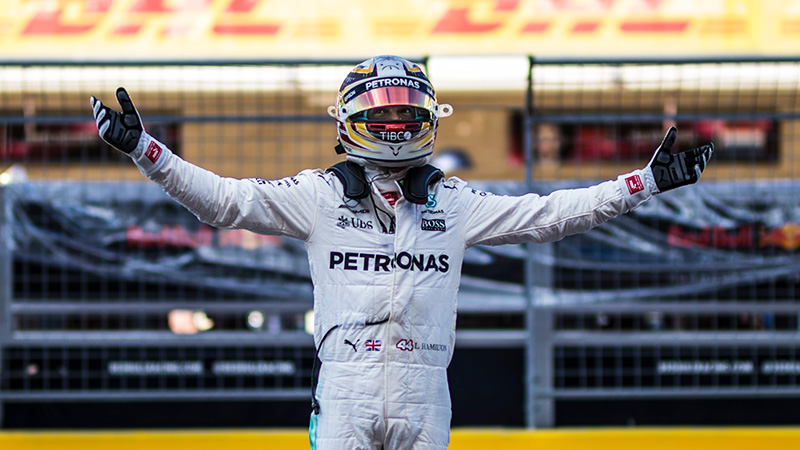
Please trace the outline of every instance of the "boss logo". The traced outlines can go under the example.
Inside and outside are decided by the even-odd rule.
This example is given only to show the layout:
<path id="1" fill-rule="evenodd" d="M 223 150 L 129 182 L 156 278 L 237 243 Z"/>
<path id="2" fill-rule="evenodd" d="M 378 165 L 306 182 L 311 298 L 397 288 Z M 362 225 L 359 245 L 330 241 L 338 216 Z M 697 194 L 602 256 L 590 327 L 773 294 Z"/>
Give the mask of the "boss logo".
<path id="1" fill-rule="evenodd" d="M 438 231 L 442 232 L 446 231 L 446 224 L 444 219 L 422 219 L 421 225 L 421 229 L 427 231 Z"/>

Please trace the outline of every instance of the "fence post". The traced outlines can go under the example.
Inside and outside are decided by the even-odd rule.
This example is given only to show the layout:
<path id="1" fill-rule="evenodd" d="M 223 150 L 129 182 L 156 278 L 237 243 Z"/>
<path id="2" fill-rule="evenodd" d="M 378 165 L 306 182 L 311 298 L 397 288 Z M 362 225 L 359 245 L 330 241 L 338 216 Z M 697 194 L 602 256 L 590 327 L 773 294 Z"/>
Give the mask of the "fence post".
<path id="1" fill-rule="evenodd" d="M 552 314 L 536 308 L 536 288 L 551 289 L 553 284 L 552 267 L 546 263 L 553 255 L 553 244 L 528 244 L 524 245 L 526 250 L 524 281 L 524 288 L 526 304 L 525 317 L 527 336 L 525 347 L 525 408 L 526 424 L 527 428 L 550 427 L 554 426 L 554 406 L 552 397 L 543 396 L 541 392 L 550 393 L 552 383 Z M 534 139 L 533 128 L 535 117 L 533 90 L 533 70 L 535 62 L 534 57 L 530 55 L 524 115 L 523 141 L 526 175 L 526 192 L 533 192 Z"/>
<path id="2" fill-rule="evenodd" d="M 4 347 L 10 339 L 11 335 L 11 318 L 10 314 L 12 294 L 12 259 L 10 243 L 11 238 L 10 229 L 8 223 L 10 213 L 6 210 L 9 206 L 6 198 L 8 190 L 5 186 L 0 185 L 0 374 L 3 374 Z M 3 427 L 4 394 L 3 389 L 2 377 L 0 377 L 0 428 Z"/>

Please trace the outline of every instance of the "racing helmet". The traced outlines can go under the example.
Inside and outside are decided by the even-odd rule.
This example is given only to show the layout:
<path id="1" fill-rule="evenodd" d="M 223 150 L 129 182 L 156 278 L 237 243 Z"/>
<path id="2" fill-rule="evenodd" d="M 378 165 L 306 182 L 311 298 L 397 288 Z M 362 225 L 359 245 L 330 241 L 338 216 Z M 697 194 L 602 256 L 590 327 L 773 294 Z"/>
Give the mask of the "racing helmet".
<path id="1" fill-rule="evenodd" d="M 371 58 L 359 64 L 351 70 L 339 89 L 336 105 L 328 107 L 328 113 L 337 120 L 338 140 L 347 159 L 364 166 L 387 167 L 421 166 L 427 163 L 432 153 L 437 130 L 438 118 L 452 115 L 452 107 L 448 104 L 438 104 L 433 87 L 420 66 L 403 58 L 388 55 Z M 402 116 L 396 117 L 380 114 L 389 106 L 404 106 Z"/>

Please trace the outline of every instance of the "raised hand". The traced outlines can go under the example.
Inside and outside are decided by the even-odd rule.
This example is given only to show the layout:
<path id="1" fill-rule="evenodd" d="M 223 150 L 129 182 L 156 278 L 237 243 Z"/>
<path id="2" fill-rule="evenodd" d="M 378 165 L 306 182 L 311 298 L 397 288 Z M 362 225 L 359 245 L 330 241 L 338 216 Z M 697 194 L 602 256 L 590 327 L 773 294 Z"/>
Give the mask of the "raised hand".
<path id="1" fill-rule="evenodd" d="M 114 148 L 125 153 L 129 153 L 135 149 L 144 131 L 141 119 L 126 90 L 121 87 L 116 90 L 116 96 L 122 111 L 118 112 L 106 106 L 99 100 L 92 95 L 91 103 L 100 137 Z"/>
<path id="2" fill-rule="evenodd" d="M 652 172 L 653 177 L 659 192 L 663 192 L 683 186 L 696 183 L 699 179 L 713 153 L 714 145 L 710 143 L 694 149 L 678 153 L 672 153 L 671 149 L 676 140 L 678 130 L 674 127 L 670 127 L 666 134 L 664 139 L 648 165 Z"/>

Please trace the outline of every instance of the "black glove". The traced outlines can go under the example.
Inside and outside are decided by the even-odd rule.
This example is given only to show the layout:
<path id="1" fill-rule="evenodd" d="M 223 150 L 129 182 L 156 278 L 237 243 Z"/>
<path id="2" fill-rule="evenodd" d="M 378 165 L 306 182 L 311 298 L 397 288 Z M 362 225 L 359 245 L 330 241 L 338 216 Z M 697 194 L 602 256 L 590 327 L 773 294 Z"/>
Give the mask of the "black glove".
<path id="1" fill-rule="evenodd" d="M 676 141 L 677 129 L 673 126 L 668 130 L 664 139 L 648 165 L 652 172 L 653 178 L 660 193 L 683 186 L 696 183 L 699 179 L 714 150 L 714 144 L 710 143 L 694 149 L 678 153 L 672 153 L 671 148 Z"/>
<path id="2" fill-rule="evenodd" d="M 141 119 L 126 90 L 120 86 L 115 93 L 122 110 L 121 114 L 104 105 L 96 98 L 91 96 L 91 102 L 97 127 L 101 138 L 114 148 L 125 153 L 129 153 L 135 149 L 144 131 Z"/>

